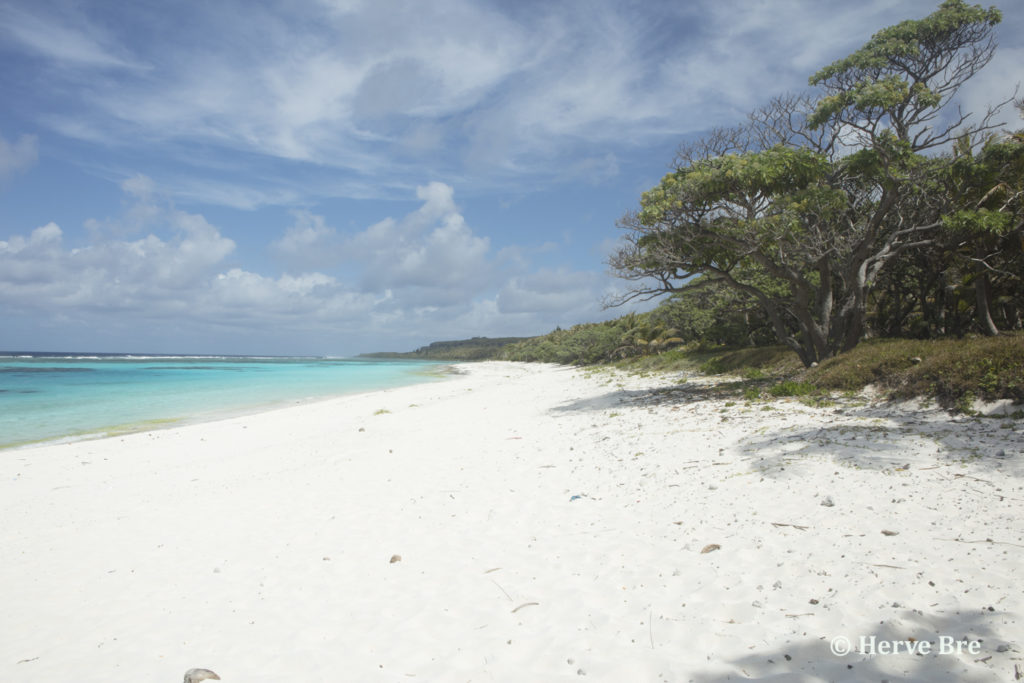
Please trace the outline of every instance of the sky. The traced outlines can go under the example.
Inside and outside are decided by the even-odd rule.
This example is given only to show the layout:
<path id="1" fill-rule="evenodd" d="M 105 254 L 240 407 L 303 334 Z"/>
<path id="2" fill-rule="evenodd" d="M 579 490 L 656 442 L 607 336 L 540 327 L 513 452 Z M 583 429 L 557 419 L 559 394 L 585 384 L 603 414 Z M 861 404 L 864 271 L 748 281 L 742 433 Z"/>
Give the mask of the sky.
<path id="1" fill-rule="evenodd" d="M 622 315 L 628 308 L 605 309 L 601 303 L 630 285 L 609 274 L 606 260 L 622 234 L 615 224 L 668 171 L 678 145 L 716 126 L 733 125 L 777 94 L 805 91 L 811 73 L 858 48 L 878 29 L 932 12 L 939 2 L 874 0 L 242 0 L 0 0 L 0 350 L 305 355 L 347 356 L 376 350 L 411 350 L 432 341 L 483 336 L 527 336 Z M 975 111 L 1009 96 L 1024 77 L 1024 6 L 1004 1 L 997 56 L 962 92 L 965 108 Z"/>

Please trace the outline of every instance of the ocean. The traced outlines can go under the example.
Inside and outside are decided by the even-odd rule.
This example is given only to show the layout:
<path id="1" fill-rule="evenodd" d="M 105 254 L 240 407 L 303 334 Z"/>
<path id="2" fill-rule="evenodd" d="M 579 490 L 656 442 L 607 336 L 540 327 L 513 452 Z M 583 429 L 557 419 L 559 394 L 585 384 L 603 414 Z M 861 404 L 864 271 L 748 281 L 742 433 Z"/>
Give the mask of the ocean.
<path id="1" fill-rule="evenodd" d="M 132 432 L 199 421 L 318 399 L 434 380 L 442 363 L 426 361 L 273 357 L 142 355 L 51 353 L 0 353 L 0 449 L 48 441 L 76 439 Z"/>

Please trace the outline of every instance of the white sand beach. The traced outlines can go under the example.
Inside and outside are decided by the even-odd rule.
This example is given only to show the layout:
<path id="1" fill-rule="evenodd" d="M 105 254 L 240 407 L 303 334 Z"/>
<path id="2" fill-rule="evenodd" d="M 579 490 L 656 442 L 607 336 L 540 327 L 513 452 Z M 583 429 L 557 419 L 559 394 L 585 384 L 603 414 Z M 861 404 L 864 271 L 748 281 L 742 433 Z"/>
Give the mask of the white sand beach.
<path id="1" fill-rule="evenodd" d="M 491 362 L 458 366 L 465 372 L 444 381 L 358 395 L 209 423 L 110 438 L 0 452 L 0 681 L 175 683 L 192 667 L 211 668 L 227 683 L 346 681 L 897 681 L 1006 681 L 1024 662 L 1024 419 L 951 417 L 941 409 L 845 399 L 821 408 L 786 399 L 768 403 L 716 397 L 711 379 L 648 377 L 550 366 Z M 854 653 L 835 655 L 848 642 Z"/>

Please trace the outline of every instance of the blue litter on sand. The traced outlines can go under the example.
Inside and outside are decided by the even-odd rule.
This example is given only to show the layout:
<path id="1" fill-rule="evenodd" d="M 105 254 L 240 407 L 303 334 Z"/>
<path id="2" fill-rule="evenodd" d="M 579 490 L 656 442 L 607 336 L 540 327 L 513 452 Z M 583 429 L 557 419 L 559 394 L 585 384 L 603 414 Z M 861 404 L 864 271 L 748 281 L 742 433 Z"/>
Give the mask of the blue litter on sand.
<path id="1" fill-rule="evenodd" d="M 580 495 L 574 495 L 570 498 L 570 502 L 571 502 L 577 499 L 581 499 L 583 497 Z"/>

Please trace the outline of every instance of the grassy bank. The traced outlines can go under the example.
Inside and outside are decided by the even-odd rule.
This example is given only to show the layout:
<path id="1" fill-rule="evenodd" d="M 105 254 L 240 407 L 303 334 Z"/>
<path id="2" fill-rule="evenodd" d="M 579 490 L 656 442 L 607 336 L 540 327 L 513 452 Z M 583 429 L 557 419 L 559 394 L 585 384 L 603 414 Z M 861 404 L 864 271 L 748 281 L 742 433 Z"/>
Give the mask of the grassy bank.
<path id="1" fill-rule="evenodd" d="M 615 367 L 636 372 L 683 371 L 733 375 L 744 381 L 736 383 L 736 390 L 747 398 L 766 398 L 774 396 L 805 396 L 811 399 L 826 397 L 830 392 L 858 392 L 871 384 L 891 398 L 928 397 L 948 408 L 969 412 L 974 399 L 988 400 L 1009 399 L 1024 404 L 1024 334 L 1018 332 L 992 337 L 928 340 L 888 339 L 871 340 L 814 368 L 804 368 L 790 350 L 780 346 L 708 351 L 680 349 L 616 362 Z"/>

